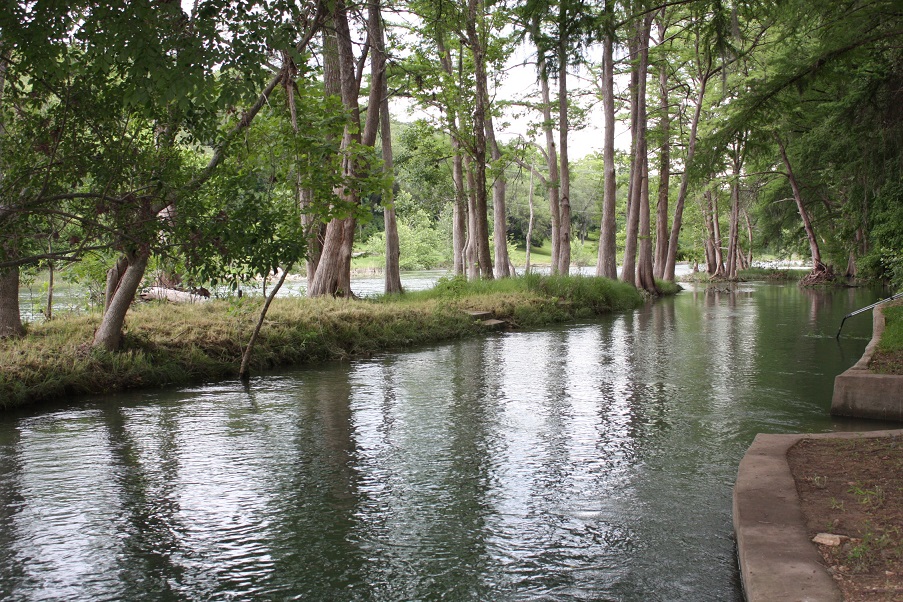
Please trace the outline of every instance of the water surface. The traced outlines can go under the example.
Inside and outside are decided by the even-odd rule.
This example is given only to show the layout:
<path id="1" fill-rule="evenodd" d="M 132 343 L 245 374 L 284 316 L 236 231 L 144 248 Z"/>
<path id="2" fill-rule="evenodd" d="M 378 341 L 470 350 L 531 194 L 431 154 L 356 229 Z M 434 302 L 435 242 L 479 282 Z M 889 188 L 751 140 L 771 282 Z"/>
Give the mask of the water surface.
<path id="1" fill-rule="evenodd" d="M 236 382 L 96 398 L 0 416 L 0 598 L 10 600 L 298 599 L 303 600 L 741 600 L 732 533 L 730 497 L 738 462 L 756 433 L 878 428 L 879 422 L 838 422 L 828 416 L 834 376 L 858 360 L 870 333 L 870 317 L 849 319 L 839 343 L 834 337 L 843 314 L 878 299 L 879 290 L 807 291 L 791 286 L 744 284 L 726 293 L 698 287 L 641 309 L 595 322 L 545 330 L 512 332 L 349 362 L 292 370 L 256 378 L 247 390 Z"/>

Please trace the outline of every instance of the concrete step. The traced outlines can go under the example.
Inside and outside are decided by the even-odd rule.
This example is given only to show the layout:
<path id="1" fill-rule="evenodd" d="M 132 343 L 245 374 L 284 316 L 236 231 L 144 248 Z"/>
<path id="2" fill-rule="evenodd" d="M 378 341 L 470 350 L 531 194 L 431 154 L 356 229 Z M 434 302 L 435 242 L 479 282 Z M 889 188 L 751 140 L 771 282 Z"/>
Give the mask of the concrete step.
<path id="1" fill-rule="evenodd" d="M 484 320 L 493 318 L 493 312 L 482 311 L 470 310 L 465 312 L 476 320 Z"/>
<path id="2" fill-rule="evenodd" d="M 488 319 L 481 322 L 484 327 L 491 330 L 502 330 L 507 326 L 507 322 L 502 320 L 494 319 Z"/>

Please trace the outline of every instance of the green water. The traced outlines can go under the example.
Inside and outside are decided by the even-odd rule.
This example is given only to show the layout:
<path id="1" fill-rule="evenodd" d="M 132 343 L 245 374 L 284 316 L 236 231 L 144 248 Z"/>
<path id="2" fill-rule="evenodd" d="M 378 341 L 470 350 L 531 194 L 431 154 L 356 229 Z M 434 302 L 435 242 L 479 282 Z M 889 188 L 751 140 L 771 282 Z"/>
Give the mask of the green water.
<path id="1" fill-rule="evenodd" d="M 881 428 L 883 423 L 835 421 L 828 416 L 833 378 L 859 358 L 870 334 L 870 315 L 848 320 L 839 344 L 834 337 L 843 314 L 878 299 L 878 290 L 808 291 L 789 286 L 745 284 L 726 294 L 694 288 L 643 309 L 591 323 L 538 331 L 499 333 L 479 339 L 268 375 L 253 380 L 248 390 L 236 382 L 90 399 L 0 417 L 0 598 L 7 600 L 703 600 L 740 600 L 729 501 L 738 463 L 756 433 Z"/>

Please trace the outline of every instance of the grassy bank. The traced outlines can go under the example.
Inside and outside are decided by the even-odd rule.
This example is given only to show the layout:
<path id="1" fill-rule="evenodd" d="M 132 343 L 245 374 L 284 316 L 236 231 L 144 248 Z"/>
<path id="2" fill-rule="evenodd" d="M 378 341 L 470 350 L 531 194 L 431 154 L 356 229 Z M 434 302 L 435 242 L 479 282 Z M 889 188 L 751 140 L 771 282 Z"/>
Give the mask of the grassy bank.
<path id="1" fill-rule="evenodd" d="M 294 298 L 277 299 L 271 307 L 255 349 L 251 368 L 255 372 L 279 366 L 365 355 L 380 351 L 479 334 L 484 328 L 465 311 L 469 310 L 487 311 L 517 327 L 530 327 L 594 317 L 611 311 L 636 307 L 642 303 L 642 296 L 629 285 L 604 279 L 575 277 L 533 277 L 469 283 L 459 279 L 444 279 L 432 290 L 361 301 Z M 122 351 L 113 354 L 91 349 L 89 343 L 99 322 L 99 315 L 65 317 L 46 323 L 29 325 L 25 339 L 0 341 L 0 408 L 84 394 L 205 381 L 234 376 L 263 302 L 259 297 L 228 301 L 211 301 L 200 305 L 137 304 L 128 316 Z"/>
<path id="2" fill-rule="evenodd" d="M 880 339 L 877 350 L 870 364 L 870 368 L 878 372 L 903 375 L 903 305 L 898 304 L 883 308 L 885 320 L 885 328 Z"/>
<path id="3" fill-rule="evenodd" d="M 762 281 L 774 283 L 793 282 L 798 282 L 803 278 L 810 273 L 809 270 L 801 269 L 786 269 L 754 267 L 738 271 L 737 277 L 737 281 Z M 681 278 L 682 281 L 703 283 L 712 282 L 728 282 L 725 278 L 714 278 L 703 270 L 695 273 L 689 274 Z"/>

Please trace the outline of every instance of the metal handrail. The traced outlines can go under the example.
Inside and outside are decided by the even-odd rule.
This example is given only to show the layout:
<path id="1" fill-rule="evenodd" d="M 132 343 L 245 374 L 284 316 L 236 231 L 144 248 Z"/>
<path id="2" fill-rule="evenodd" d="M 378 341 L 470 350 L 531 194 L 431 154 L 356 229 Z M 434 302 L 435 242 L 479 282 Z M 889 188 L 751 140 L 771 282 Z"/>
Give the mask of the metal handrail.
<path id="1" fill-rule="evenodd" d="M 854 311 L 848 314 L 843 318 L 837 333 L 836 338 L 838 341 L 845 321 L 849 318 L 869 310 L 881 304 L 903 297 L 903 291 L 888 298 L 880 300 L 870 305 Z"/>

